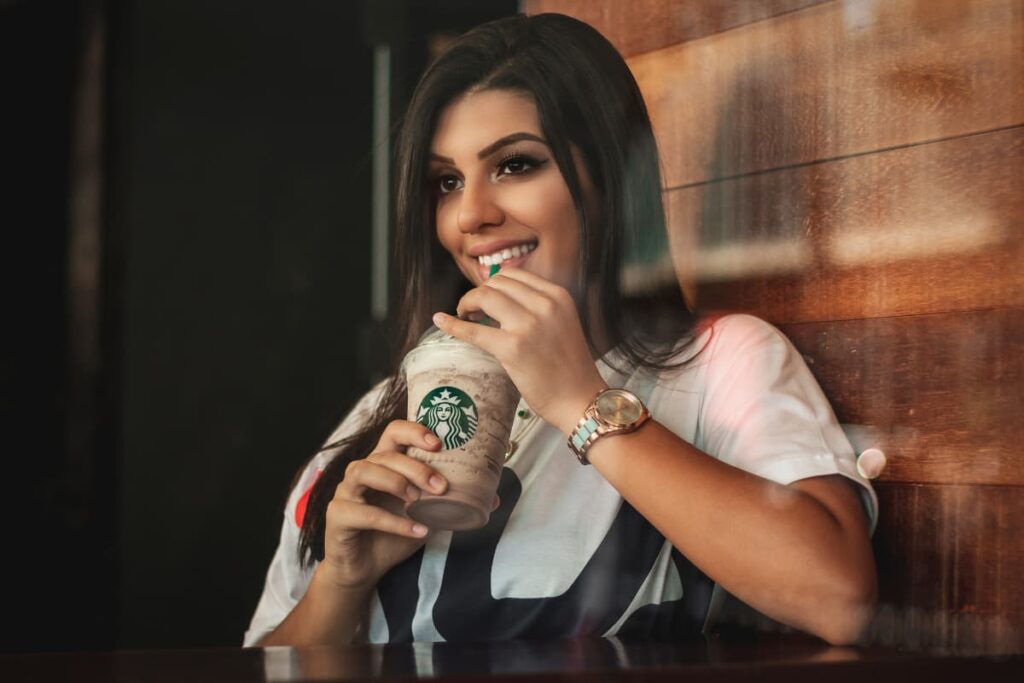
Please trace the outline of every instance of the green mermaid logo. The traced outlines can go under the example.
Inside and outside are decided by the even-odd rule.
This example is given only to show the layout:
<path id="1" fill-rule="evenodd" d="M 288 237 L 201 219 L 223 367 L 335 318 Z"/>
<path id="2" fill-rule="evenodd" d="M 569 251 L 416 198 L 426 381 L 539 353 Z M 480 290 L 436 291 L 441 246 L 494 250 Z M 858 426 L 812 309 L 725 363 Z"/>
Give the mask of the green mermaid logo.
<path id="1" fill-rule="evenodd" d="M 419 407 L 416 421 L 430 428 L 442 442 L 443 450 L 451 450 L 463 447 L 475 434 L 478 422 L 478 418 L 475 405 L 468 395 L 455 387 L 443 386 L 434 389 L 425 396 Z"/>

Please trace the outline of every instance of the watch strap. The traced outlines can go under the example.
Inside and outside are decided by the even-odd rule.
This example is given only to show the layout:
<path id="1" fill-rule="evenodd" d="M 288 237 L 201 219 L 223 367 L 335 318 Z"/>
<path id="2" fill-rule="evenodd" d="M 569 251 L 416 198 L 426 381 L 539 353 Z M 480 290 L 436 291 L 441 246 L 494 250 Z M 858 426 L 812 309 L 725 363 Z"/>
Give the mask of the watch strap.
<path id="1" fill-rule="evenodd" d="M 589 461 L 586 457 L 586 453 L 590 446 L 600 435 L 598 431 L 600 425 L 593 413 L 592 403 L 569 437 L 568 444 L 582 465 L 589 465 Z"/>
<path id="2" fill-rule="evenodd" d="M 570 441 L 578 457 L 581 457 L 581 451 L 593 435 L 597 433 L 599 424 L 596 419 L 592 416 L 585 414 L 584 417 L 570 436 Z"/>

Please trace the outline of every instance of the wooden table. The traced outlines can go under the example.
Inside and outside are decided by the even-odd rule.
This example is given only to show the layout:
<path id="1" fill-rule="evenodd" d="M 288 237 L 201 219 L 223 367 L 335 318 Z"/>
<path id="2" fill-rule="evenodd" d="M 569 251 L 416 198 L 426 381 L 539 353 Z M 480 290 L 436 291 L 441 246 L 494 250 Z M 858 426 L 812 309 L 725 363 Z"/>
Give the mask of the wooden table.
<path id="1" fill-rule="evenodd" d="M 717 635 L 681 643 L 644 643 L 602 639 L 555 641 L 517 641 L 477 645 L 427 644 L 301 648 L 227 649 L 28 654 L 0 656 L 0 681 L 68 681 L 165 682 L 347 681 L 381 679 L 399 681 L 426 678 L 448 681 L 625 681 L 719 681 L 850 682 L 868 683 L 953 680 L 962 683 L 1024 680 L 1024 654 L 994 655 L 907 652 L 876 648 L 836 648 L 802 635 L 760 635 L 755 638 L 727 639 Z"/>

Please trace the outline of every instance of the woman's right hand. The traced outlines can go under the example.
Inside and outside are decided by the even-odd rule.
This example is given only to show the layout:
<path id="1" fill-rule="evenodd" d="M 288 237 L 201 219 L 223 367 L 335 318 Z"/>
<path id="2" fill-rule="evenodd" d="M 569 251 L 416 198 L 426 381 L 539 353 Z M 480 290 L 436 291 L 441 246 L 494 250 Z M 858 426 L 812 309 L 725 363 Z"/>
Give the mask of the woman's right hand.
<path id="1" fill-rule="evenodd" d="M 327 509 L 325 539 L 325 558 L 316 571 L 326 573 L 331 582 L 344 589 L 370 588 L 390 569 L 411 555 L 425 543 L 429 529 L 404 515 L 404 504 L 418 499 L 423 491 L 438 495 L 446 490 L 447 482 L 430 466 L 405 454 L 405 449 L 410 446 L 432 451 L 440 448 L 440 441 L 425 425 L 405 420 L 394 420 L 386 427 L 373 453 L 364 459 L 351 462 Z"/>

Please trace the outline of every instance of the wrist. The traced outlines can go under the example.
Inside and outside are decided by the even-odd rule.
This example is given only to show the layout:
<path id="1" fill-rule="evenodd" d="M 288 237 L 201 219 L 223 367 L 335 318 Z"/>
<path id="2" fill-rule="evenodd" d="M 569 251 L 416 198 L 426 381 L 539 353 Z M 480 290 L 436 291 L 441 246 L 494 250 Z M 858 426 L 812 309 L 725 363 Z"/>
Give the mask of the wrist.
<path id="1" fill-rule="evenodd" d="M 572 432 L 568 435 L 567 444 L 569 448 L 576 456 L 582 465 L 589 464 L 588 453 L 593 445 L 607 437 L 627 435 L 641 427 L 651 416 L 642 399 L 626 388 L 609 388 L 599 392 L 585 409 L 583 415 Z"/>
<path id="2" fill-rule="evenodd" d="M 279 636 L 272 641 L 263 644 L 298 645 L 346 644 L 355 642 L 365 628 L 368 617 L 370 600 L 375 585 L 350 586 L 338 582 L 331 574 L 331 568 L 322 561 L 314 571 L 307 590 L 296 607 L 275 633 Z"/>
<path id="3" fill-rule="evenodd" d="M 569 436 L 575 431 L 587 408 L 594 400 L 600 392 L 608 388 L 608 384 L 602 380 L 598 380 L 575 393 L 573 397 L 565 402 L 565 409 L 559 418 L 559 422 L 553 423 L 564 435 Z"/>
<path id="4" fill-rule="evenodd" d="M 370 580 L 354 583 L 342 577 L 328 559 L 319 563 L 316 567 L 310 584 L 315 585 L 323 592 L 337 597 L 346 601 L 360 600 L 368 597 L 376 587 L 376 580 Z"/>

